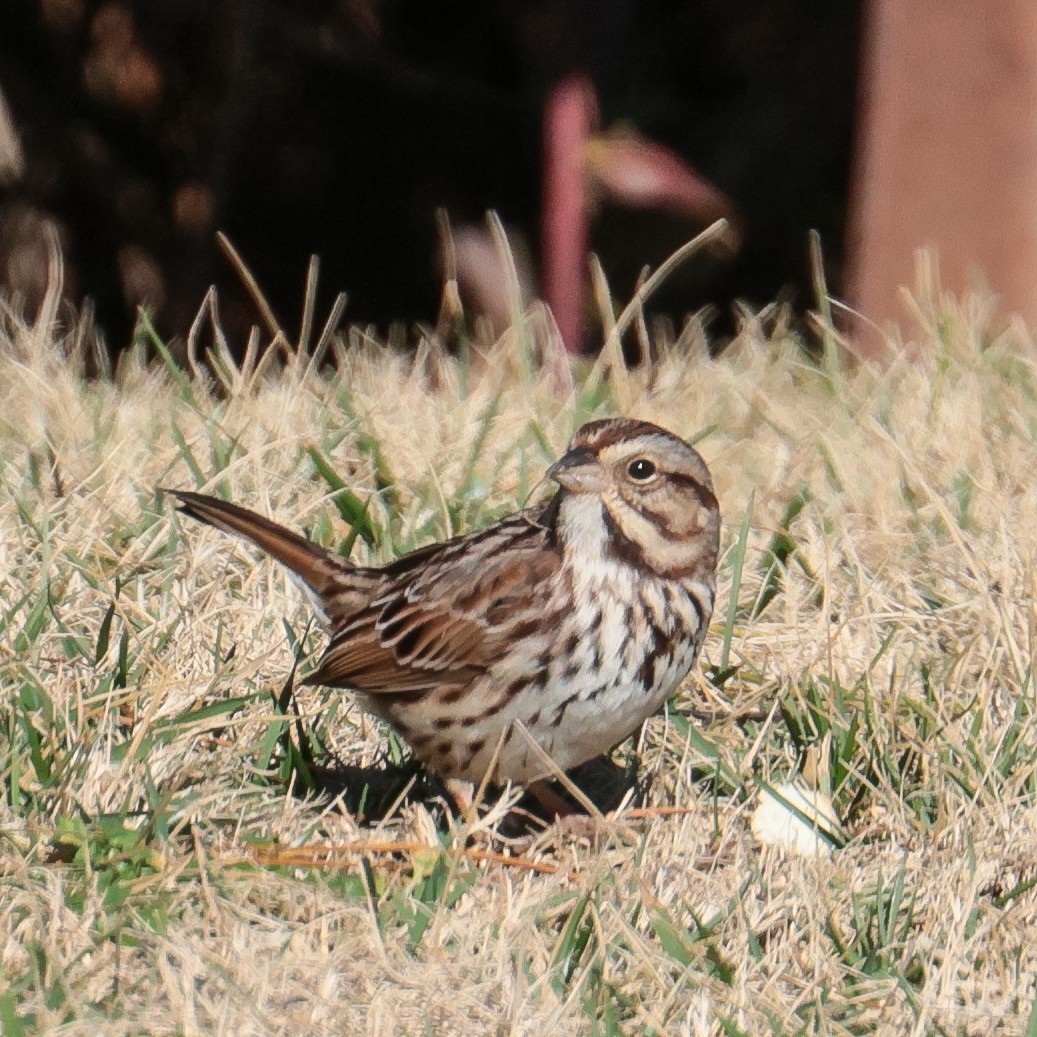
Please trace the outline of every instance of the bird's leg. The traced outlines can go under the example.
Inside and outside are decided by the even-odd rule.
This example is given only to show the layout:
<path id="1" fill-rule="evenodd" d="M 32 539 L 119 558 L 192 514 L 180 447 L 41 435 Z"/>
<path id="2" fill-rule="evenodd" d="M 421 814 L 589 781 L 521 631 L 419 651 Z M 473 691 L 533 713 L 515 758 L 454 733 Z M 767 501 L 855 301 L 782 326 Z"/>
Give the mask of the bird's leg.
<path id="1" fill-rule="evenodd" d="M 548 818 L 558 819 L 568 817 L 578 813 L 577 809 L 561 795 L 552 788 L 548 780 L 541 779 L 530 783 L 527 787 L 527 791 L 533 794 L 545 811 Z"/>

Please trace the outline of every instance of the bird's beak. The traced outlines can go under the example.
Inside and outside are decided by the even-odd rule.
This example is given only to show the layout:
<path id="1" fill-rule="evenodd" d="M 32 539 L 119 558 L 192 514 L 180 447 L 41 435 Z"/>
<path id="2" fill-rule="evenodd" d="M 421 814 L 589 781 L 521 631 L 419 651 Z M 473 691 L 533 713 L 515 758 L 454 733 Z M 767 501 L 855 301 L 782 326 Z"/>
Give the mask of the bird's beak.
<path id="1" fill-rule="evenodd" d="M 595 454 L 585 446 L 570 450 L 547 470 L 547 476 L 569 491 L 589 493 L 601 492 L 606 488 L 601 467 Z"/>

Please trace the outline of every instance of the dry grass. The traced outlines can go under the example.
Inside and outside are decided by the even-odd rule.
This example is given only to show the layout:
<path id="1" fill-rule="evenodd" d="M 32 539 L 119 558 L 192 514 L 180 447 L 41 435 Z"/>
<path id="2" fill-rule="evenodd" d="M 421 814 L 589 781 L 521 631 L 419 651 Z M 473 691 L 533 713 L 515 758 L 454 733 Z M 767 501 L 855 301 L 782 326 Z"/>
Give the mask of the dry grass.
<path id="1" fill-rule="evenodd" d="M 710 360 L 694 328 L 675 344 L 660 341 L 650 370 L 612 370 L 598 390 L 567 368 L 540 313 L 470 363 L 448 357 L 430 340 L 414 359 L 354 335 L 333 373 L 315 374 L 300 357 L 251 377 L 222 359 L 223 387 L 174 366 L 128 357 L 112 380 L 84 381 L 74 347 L 47 314 L 33 327 L 7 312 L 0 333 L 0 694 L 4 731 L 0 743 L 0 1029 L 7 1034 L 787 1034 L 1034 1033 L 1037 900 L 1037 727 L 1034 680 L 1037 382 L 1034 345 L 1018 328 L 997 335 L 980 304 L 955 305 L 930 289 L 919 292 L 916 366 L 816 366 L 777 321 L 750 320 L 722 358 Z M 375 829 L 362 827 L 333 798 L 293 794 L 306 772 L 285 750 L 287 719 L 277 702 L 296 652 L 320 647 L 299 595 L 276 567 L 210 529 L 180 527 L 154 487 L 200 485 L 304 528 L 329 545 L 349 542 L 351 506 L 364 509 L 354 557 L 380 559 L 486 520 L 525 499 L 580 420 L 614 410 L 648 418 L 694 438 L 712 466 L 727 522 L 718 611 L 699 674 L 632 747 L 652 781 L 647 803 L 684 807 L 607 819 L 594 838 L 571 826 L 508 842 L 495 832 L 502 809 L 437 825 L 425 804 L 408 805 Z M 755 841 L 749 823 L 763 789 L 798 774 L 832 792 L 846 844 L 805 859 Z M 302 701 L 305 730 L 354 764 L 370 765 L 399 749 L 342 694 L 319 690 Z M 336 474 L 353 494 L 331 494 Z"/>

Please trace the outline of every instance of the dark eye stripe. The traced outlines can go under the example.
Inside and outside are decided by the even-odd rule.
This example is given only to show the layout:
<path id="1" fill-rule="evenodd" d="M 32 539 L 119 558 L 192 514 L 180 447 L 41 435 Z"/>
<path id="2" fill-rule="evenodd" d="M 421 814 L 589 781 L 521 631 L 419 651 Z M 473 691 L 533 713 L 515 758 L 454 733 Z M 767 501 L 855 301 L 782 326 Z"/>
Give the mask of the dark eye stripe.
<path id="1" fill-rule="evenodd" d="M 667 520 L 666 516 L 661 512 L 651 509 L 644 501 L 628 501 L 626 505 L 639 514 L 651 524 L 663 539 L 674 542 L 686 539 L 687 533 L 676 530 Z"/>
<path id="2" fill-rule="evenodd" d="M 718 502 L 714 493 L 700 481 L 689 475 L 677 472 L 672 472 L 668 474 L 669 480 L 692 490 L 698 498 L 701 505 L 708 509 L 718 508 Z"/>

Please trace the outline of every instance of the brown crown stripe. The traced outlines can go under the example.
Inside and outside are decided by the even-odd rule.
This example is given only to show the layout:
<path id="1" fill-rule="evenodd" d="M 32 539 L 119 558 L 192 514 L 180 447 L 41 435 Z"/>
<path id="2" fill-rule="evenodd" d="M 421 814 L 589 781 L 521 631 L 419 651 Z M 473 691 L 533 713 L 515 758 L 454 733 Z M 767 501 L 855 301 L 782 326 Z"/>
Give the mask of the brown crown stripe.
<path id="1" fill-rule="evenodd" d="M 582 427 L 574 441 L 574 446 L 586 445 L 599 451 L 621 441 L 628 440 L 641 436 L 650 436 L 659 435 L 669 438 L 670 434 L 663 429 L 651 423 L 629 418 L 615 418 L 592 422 Z"/>

